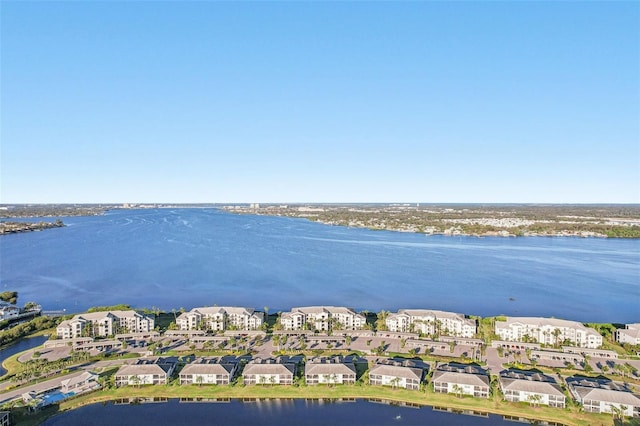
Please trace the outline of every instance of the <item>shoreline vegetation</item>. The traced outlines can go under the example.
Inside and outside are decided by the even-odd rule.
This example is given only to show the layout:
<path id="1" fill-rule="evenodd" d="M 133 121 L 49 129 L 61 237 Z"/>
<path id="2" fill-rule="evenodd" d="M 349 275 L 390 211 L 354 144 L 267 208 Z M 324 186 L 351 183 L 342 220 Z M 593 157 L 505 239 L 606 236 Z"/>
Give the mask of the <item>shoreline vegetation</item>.
<path id="1" fill-rule="evenodd" d="M 64 227 L 67 226 L 58 218 L 55 222 L 46 222 L 42 221 L 33 223 L 21 222 L 0 222 L 0 235 L 13 234 L 18 233 L 40 231 L 48 229 Z"/>
<path id="2" fill-rule="evenodd" d="M 323 224 L 402 232 L 420 233 L 431 235 L 492 237 L 543 236 L 597 237 L 604 238 L 640 238 L 640 205 L 458 205 L 422 205 L 418 204 L 366 204 L 348 205 L 320 204 L 288 205 L 260 204 L 223 206 L 224 210 L 233 213 L 303 218 Z"/>

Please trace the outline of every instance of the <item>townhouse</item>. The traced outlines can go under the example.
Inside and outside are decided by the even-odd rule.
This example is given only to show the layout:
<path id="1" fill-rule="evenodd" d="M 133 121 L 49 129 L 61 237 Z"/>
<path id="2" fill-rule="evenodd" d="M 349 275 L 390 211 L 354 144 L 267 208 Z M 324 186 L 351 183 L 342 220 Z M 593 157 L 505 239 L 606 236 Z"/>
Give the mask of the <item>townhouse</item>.
<path id="1" fill-rule="evenodd" d="M 115 383 L 118 387 L 122 386 L 133 385 L 137 386 L 144 385 L 166 384 L 173 373 L 177 364 L 177 358 L 173 357 L 152 357 L 150 358 L 140 358 L 133 364 L 125 365 L 119 368 L 115 375 Z"/>
<path id="2" fill-rule="evenodd" d="M 490 390 L 490 378 L 487 371 L 475 365 L 469 365 L 453 363 L 439 365 L 434 372 L 432 382 L 434 386 L 434 391 L 440 393 L 450 393 L 460 395 L 468 395 L 481 398 L 489 398 Z"/>
<path id="3" fill-rule="evenodd" d="M 554 407 L 565 408 L 566 398 L 562 390 L 553 377 L 535 372 L 512 370 L 505 370 L 500 373 L 499 380 L 500 387 L 506 401 L 517 402 L 525 402 L 537 405 L 546 405 L 550 407 Z"/>
<path id="4" fill-rule="evenodd" d="M 542 344 L 553 345 L 558 345 L 566 341 L 568 341 L 577 346 L 596 349 L 602 345 L 602 337 L 596 330 L 589 328 L 578 322 L 552 318 L 530 317 L 507 317 L 505 321 L 495 321 L 495 332 L 502 340 L 509 341 L 534 341 Z"/>
<path id="5" fill-rule="evenodd" d="M 349 308 L 344 307 L 324 306 L 313 306 L 309 307 L 298 307 L 294 308 L 289 312 L 282 313 L 279 320 L 281 325 L 284 330 L 316 330 L 320 331 L 339 330 L 358 330 L 363 328 L 366 324 L 366 317 Z"/>
<path id="6" fill-rule="evenodd" d="M 257 358 L 249 362 L 244 368 L 242 375 L 244 384 L 253 385 L 257 384 L 264 385 L 292 385 L 295 375 L 297 371 L 298 363 L 286 357 L 280 357 L 276 359 L 272 358 L 264 359 Z"/>
<path id="7" fill-rule="evenodd" d="M 253 308 L 237 307 L 200 307 L 194 308 L 188 312 L 183 313 L 177 318 L 176 323 L 180 330 L 209 329 L 215 331 L 221 331 L 230 329 L 243 330 L 258 330 L 264 321 L 264 314 L 261 312 L 256 312 Z"/>
<path id="8" fill-rule="evenodd" d="M 96 336 L 103 337 L 110 336 L 120 333 L 135 333 L 152 331 L 155 325 L 155 321 L 153 317 L 142 314 L 132 310 L 116 310 L 112 311 L 96 312 L 76 315 L 70 320 L 63 321 L 57 326 L 56 331 L 57 337 L 61 339 L 70 339 L 88 336 Z"/>
<path id="9" fill-rule="evenodd" d="M 419 390 L 422 381 L 426 370 L 428 369 L 428 365 L 416 361 L 408 360 L 400 360 L 391 359 L 380 361 L 369 370 L 369 381 L 371 385 L 390 386 L 396 388 L 403 388 L 413 390 Z"/>
<path id="10" fill-rule="evenodd" d="M 205 357 L 197 359 L 193 362 L 186 365 L 180 372 L 179 376 L 181 385 L 185 385 L 196 384 L 200 385 L 205 384 L 226 385 L 232 382 L 238 370 L 239 360 L 234 357 Z"/>
<path id="11" fill-rule="evenodd" d="M 396 332 L 418 332 L 423 334 L 438 335 L 446 335 L 472 338 L 476 334 L 477 328 L 475 320 L 467 318 L 462 314 L 435 310 L 413 309 L 401 309 L 396 313 L 391 313 L 386 317 L 385 324 L 389 331 Z"/>
<path id="12" fill-rule="evenodd" d="M 354 384 L 356 381 L 356 368 L 352 359 L 343 359 L 338 356 L 333 358 L 315 358 L 307 361 L 305 365 L 305 380 L 308 385 L 325 384 Z"/>
<path id="13" fill-rule="evenodd" d="M 617 414 L 619 416 L 636 417 L 640 417 L 640 398 L 632 392 L 626 384 L 621 383 L 617 383 L 607 379 L 601 379 L 582 377 L 570 377 L 565 380 L 573 397 L 582 405 L 585 412 Z"/>

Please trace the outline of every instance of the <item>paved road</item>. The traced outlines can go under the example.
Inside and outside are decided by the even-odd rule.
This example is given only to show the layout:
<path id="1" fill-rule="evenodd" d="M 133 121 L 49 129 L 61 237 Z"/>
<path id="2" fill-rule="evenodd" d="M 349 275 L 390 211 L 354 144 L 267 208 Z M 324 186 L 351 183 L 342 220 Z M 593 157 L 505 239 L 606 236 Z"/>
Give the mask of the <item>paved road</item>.
<path id="1" fill-rule="evenodd" d="M 60 387 L 60 381 L 78 376 L 84 372 L 84 371 L 100 369 L 106 367 L 117 366 L 134 361 L 136 359 L 121 359 L 117 360 L 99 361 L 95 363 L 81 366 L 74 372 L 64 376 L 44 381 L 5 392 L 0 393 L 0 404 L 20 396 L 24 393 L 32 391 L 41 392 Z M 2 390 L 13 383 L 7 381 L 0 384 Z"/>

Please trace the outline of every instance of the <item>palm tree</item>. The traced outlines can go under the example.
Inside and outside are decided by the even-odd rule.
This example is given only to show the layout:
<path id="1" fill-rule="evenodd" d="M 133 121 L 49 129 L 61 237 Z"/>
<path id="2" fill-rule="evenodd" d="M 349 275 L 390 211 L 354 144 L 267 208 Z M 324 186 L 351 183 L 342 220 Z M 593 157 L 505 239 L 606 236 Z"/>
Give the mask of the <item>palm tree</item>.
<path id="1" fill-rule="evenodd" d="M 463 390 L 463 388 L 457 384 L 455 384 L 452 386 L 452 390 L 455 395 L 459 398 L 462 398 Z"/>
<path id="2" fill-rule="evenodd" d="M 542 395 L 538 394 L 532 394 L 527 397 L 527 401 L 529 402 L 532 407 L 536 407 L 540 403 L 542 399 Z"/>
<path id="3" fill-rule="evenodd" d="M 323 376 L 322 376 L 324 380 L 327 385 L 328 388 L 330 385 L 330 375 L 328 374 L 323 374 Z"/>
<path id="4" fill-rule="evenodd" d="M 558 338 L 561 333 L 562 333 L 560 329 L 559 328 L 555 328 L 557 329 L 554 329 L 553 333 L 552 333 L 554 337 L 555 343 L 554 343 L 556 347 L 559 346 Z"/>
<path id="5" fill-rule="evenodd" d="M 137 375 L 135 375 L 130 378 L 132 379 L 130 379 L 134 386 L 136 386 L 140 387 L 141 382 L 141 378 Z"/>
<path id="6" fill-rule="evenodd" d="M 391 385 L 392 383 L 392 388 L 395 389 L 398 387 L 400 380 L 400 378 L 398 377 L 394 377 L 394 378 L 390 380 Z"/>

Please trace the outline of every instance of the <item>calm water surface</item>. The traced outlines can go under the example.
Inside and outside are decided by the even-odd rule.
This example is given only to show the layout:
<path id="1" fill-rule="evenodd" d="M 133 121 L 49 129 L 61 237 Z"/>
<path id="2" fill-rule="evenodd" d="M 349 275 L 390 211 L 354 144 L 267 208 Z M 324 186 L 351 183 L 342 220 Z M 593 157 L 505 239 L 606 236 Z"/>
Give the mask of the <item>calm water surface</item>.
<path id="1" fill-rule="evenodd" d="M 122 426 L 148 424 L 157 426 L 196 425 L 236 426 L 241 425 L 282 426 L 326 426 L 352 426 L 356 425 L 379 426 L 420 425 L 428 424 L 441 425 L 477 426 L 490 425 L 515 425 L 495 415 L 484 417 L 469 416 L 435 411 L 431 407 L 409 408 L 385 404 L 377 404 L 360 400 L 352 402 L 324 402 L 297 400 L 272 400 L 253 402 L 242 402 L 235 400 L 225 403 L 181 403 L 175 399 L 168 402 L 133 405 L 95 404 L 53 417 L 42 424 L 50 426 L 77 425 L 96 426 L 111 426 L 115 424 Z"/>
<path id="2" fill-rule="evenodd" d="M 431 236 L 328 226 L 299 219 L 230 214 L 213 209 L 160 209 L 156 210 L 117 210 L 103 216 L 63 218 L 68 227 L 0 237 L 0 290 L 19 290 L 21 301 L 35 300 L 46 309 L 66 309 L 73 312 L 97 305 L 127 303 L 135 307 L 188 308 L 205 305 L 268 306 L 272 312 L 305 305 L 334 304 L 375 311 L 405 308 L 432 308 L 485 316 L 498 314 L 552 316 L 583 321 L 614 322 L 640 322 L 640 240 L 563 238 L 486 238 Z"/>
<path id="3" fill-rule="evenodd" d="M 2 367 L 2 363 L 8 358 L 16 354 L 36 347 L 42 344 L 47 340 L 48 340 L 48 336 L 37 336 L 35 337 L 22 339 L 16 343 L 6 347 L 0 350 L 0 376 L 1 376 L 7 373 L 7 370 Z"/>

